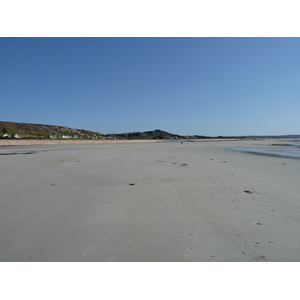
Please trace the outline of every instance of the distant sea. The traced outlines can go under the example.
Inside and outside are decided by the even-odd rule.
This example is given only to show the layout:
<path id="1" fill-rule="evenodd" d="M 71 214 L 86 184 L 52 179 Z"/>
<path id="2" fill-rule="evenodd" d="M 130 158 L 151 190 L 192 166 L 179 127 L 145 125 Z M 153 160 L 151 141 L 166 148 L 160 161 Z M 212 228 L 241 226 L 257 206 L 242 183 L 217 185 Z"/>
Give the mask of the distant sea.
<path id="1" fill-rule="evenodd" d="M 285 145 L 296 146 L 300 146 L 300 142 L 296 142 L 294 143 L 289 143 Z"/>
<path id="2" fill-rule="evenodd" d="M 230 148 L 230 150 L 255 154 L 259 154 L 263 155 L 274 156 L 292 158 L 300 159 L 300 142 L 292 142 L 290 143 L 276 144 L 276 146 L 281 146 L 282 144 L 282 148 L 278 148 L 274 149 L 270 148 L 267 149 L 263 148 Z"/>

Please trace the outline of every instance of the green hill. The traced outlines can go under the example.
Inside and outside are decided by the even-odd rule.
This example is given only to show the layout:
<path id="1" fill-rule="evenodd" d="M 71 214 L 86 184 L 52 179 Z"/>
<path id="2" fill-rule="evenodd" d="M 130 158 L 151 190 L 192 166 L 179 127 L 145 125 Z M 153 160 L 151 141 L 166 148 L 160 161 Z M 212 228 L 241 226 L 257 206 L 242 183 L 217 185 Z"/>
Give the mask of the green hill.
<path id="1" fill-rule="evenodd" d="M 135 132 L 115 134 L 110 134 L 104 135 L 97 132 L 90 131 L 82 129 L 75 129 L 63 126 L 59 126 L 39 124 L 22 123 L 6 122 L 0 121 L 0 137 L 6 134 L 10 137 L 12 134 L 16 134 L 22 138 L 37 138 L 41 139 L 48 138 L 95 138 L 120 139 L 168 139 L 185 138 L 179 135 L 169 133 L 158 129 L 151 131 L 139 132 Z"/>
<path id="2" fill-rule="evenodd" d="M 209 138 L 202 136 L 183 136 L 171 133 L 158 129 L 150 131 L 140 132 L 133 132 L 113 134 L 107 134 L 105 135 L 100 133 L 82 129 L 75 129 L 63 126 L 48 125 L 40 124 L 22 123 L 8 122 L 0 121 L 0 138 L 9 138 L 11 135 L 16 134 L 21 138 L 37 139 L 58 138 L 78 138 L 89 139 L 93 138 L 116 139 L 124 139 L 128 140 L 133 139 L 186 139 L 205 138 Z"/>
<path id="3" fill-rule="evenodd" d="M 106 136 L 111 136 L 120 139 L 170 139 L 185 138 L 182 136 L 170 133 L 157 129 L 152 131 L 138 132 L 134 132 L 124 133 L 118 134 L 108 135 Z"/>
<path id="4" fill-rule="evenodd" d="M 88 138 L 103 137 L 104 135 L 97 132 L 90 131 L 82 129 L 74 129 L 67 127 L 63 126 L 59 126 L 38 124 L 22 123 L 6 122 L 0 121 L 0 135 L 6 134 L 9 136 L 13 134 L 17 134 L 20 138 L 46 138 L 50 137 L 55 138 L 66 136 L 74 138 L 74 137 L 79 138 Z"/>

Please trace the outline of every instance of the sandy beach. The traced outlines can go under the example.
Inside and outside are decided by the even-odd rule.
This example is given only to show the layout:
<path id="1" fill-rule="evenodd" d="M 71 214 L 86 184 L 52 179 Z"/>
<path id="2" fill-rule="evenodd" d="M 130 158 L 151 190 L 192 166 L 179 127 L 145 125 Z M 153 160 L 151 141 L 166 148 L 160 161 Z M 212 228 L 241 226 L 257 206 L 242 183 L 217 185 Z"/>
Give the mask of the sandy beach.
<path id="1" fill-rule="evenodd" d="M 30 145 L 0 145 L 0 261 L 5 262 L 37 261 L 42 262 L 75 262 L 79 261 L 104 262 L 110 261 L 125 262 L 250 262 L 272 262 L 300 261 L 300 210 L 299 181 L 300 159 L 251 154 L 229 150 L 235 147 L 261 147 L 270 148 L 273 141 L 206 141 L 184 142 L 176 141 L 144 143 L 104 143 L 74 144 L 70 143 Z"/>

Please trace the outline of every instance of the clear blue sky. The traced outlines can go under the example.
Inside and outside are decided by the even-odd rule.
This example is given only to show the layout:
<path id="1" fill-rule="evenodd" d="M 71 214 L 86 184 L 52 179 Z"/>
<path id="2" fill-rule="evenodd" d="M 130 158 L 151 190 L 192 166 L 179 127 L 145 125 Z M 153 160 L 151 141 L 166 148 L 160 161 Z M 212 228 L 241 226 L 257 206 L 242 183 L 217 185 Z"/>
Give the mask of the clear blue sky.
<path id="1" fill-rule="evenodd" d="M 300 38 L 0 38 L 0 120 L 18 122 L 68 126 L 74 128 L 91 130 L 106 134 L 160 129 L 183 135 L 194 134 L 210 136 L 300 134 Z"/>

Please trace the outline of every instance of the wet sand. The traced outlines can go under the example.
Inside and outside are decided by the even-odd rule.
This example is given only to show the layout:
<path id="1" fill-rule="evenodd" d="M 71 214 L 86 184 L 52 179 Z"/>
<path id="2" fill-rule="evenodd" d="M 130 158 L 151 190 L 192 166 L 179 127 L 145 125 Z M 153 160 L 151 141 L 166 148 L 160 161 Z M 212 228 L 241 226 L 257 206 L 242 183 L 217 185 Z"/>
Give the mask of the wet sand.
<path id="1" fill-rule="evenodd" d="M 276 157 L 237 152 L 227 148 L 256 147 L 270 147 L 273 141 L 211 141 L 177 142 L 88 144 L 78 145 L 13 145 L 0 147 L 0 261 L 38 261 L 42 262 L 65 261 L 137 261 L 141 262 L 156 261 L 188 262 L 193 261 L 205 262 L 216 261 L 300 261 L 300 208 L 299 183 L 300 159 Z"/>

